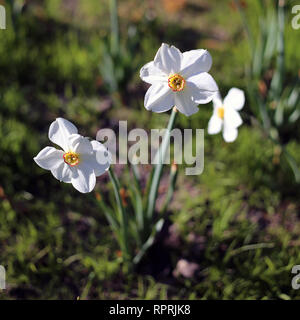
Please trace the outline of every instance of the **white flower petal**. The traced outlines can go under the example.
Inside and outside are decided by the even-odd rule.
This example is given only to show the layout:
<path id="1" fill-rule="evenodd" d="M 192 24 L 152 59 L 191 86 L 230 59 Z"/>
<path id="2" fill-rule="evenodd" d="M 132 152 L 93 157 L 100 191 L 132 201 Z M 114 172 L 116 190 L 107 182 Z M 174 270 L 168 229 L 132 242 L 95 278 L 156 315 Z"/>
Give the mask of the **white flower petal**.
<path id="1" fill-rule="evenodd" d="M 205 104 L 210 102 L 214 96 L 215 94 L 215 92 L 199 90 L 193 83 L 187 83 L 186 88 L 184 89 L 185 91 L 187 87 L 189 90 L 191 98 L 195 103 L 200 104 Z"/>
<path id="2" fill-rule="evenodd" d="M 94 171 L 96 176 L 99 176 L 109 169 L 109 167 L 112 161 L 112 156 L 111 154 L 104 145 L 99 142 L 95 140 L 91 141 L 93 147 L 94 153 L 94 158 L 93 156 L 91 165 L 93 165 Z"/>
<path id="3" fill-rule="evenodd" d="M 41 150 L 38 154 L 34 159 L 35 162 L 42 168 L 48 170 L 55 168 L 64 162 L 63 157 L 64 152 L 61 150 L 57 150 L 56 148 L 48 146 Z"/>
<path id="4" fill-rule="evenodd" d="M 212 65 L 212 58 L 210 54 L 207 50 L 201 49 L 197 49 L 199 50 L 193 50 L 182 53 L 183 57 L 181 65 L 181 69 L 180 74 L 184 77 L 189 77 L 196 74 L 209 71 Z"/>
<path id="5" fill-rule="evenodd" d="M 223 104 L 222 98 L 219 91 L 213 96 L 213 100 L 212 98 L 214 108 L 218 108 L 224 105 Z"/>
<path id="6" fill-rule="evenodd" d="M 210 135 L 217 134 L 221 131 L 223 122 L 223 120 L 214 112 L 212 116 L 209 121 L 208 126 L 208 132 Z"/>
<path id="7" fill-rule="evenodd" d="M 51 170 L 52 175 L 57 179 L 62 182 L 69 183 L 71 183 L 71 180 L 74 169 L 70 166 L 64 162 L 62 162 L 56 167 Z"/>
<path id="8" fill-rule="evenodd" d="M 238 131 L 237 128 L 232 127 L 224 122 L 223 137 L 226 142 L 231 142 L 235 141 L 238 135 Z"/>
<path id="9" fill-rule="evenodd" d="M 73 134 L 69 136 L 69 144 L 71 151 L 72 151 L 81 155 L 82 154 L 90 154 L 93 152 L 93 148 L 91 143 L 87 137 L 84 137 L 78 134 Z"/>
<path id="10" fill-rule="evenodd" d="M 217 84 L 216 83 L 210 74 L 204 72 L 199 74 L 192 77 L 189 77 L 186 82 L 186 87 L 189 87 L 193 100 L 199 104 L 204 104 L 210 102 L 216 94 L 218 90 Z"/>
<path id="11" fill-rule="evenodd" d="M 104 164 L 108 163 L 110 165 L 112 161 L 112 156 L 108 148 L 98 141 L 96 140 L 94 140 L 90 142 L 92 143 L 93 149 L 96 154 L 97 160 L 100 164 Z"/>
<path id="12" fill-rule="evenodd" d="M 154 66 L 161 70 L 168 75 L 179 72 L 181 67 L 182 54 L 179 49 L 175 48 L 177 47 L 167 45 L 167 44 L 163 43 L 157 52 L 157 53 L 154 59 Z"/>
<path id="13" fill-rule="evenodd" d="M 224 123 L 225 123 L 229 126 L 235 128 L 239 127 L 243 122 L 238 112 L 239 111 L 237 111 L 231 107 L 225 106 L 224 115 Z"/>
<path id="14" fill-rule="evenodd" d="M 109 168 L 110 164 L 111 163 L 107 162 L 104 164 L 99 163 L 95 152 L 94 154 L 88 155 L 84 155 L 84 157 L 82 157 L 82 162 L 87 166 L 88 166 L 93 169 L 96 177 L 101 175 L 106 172 Z"/>
<path id="15" fill-rule="evenodd" d="M 183 91 L 175 93 L 175 105 L 176 107 L 179 111 L 187 116 L 191 116 L 193 114 L 197 113 L 199 110 L 197 106 L 198 106 L 198 103 L 192 100 L 191 95 L 190 89 L 187 87 L 185 87 Z"/>
<path id="16" fill-rule="evenodd" d="M 245 98 L 244 91 L 240 89 L 236 88 L 231 88 L 228 93 L 226 97 L 224 99 L 224 104 L 225 106 L 229 106 L 235 109 L 236 110 L 241 110 L 243 107 L 245 102 Z"/>
<path id="17" fill-rule="evenodd" d="M 167 75 L 158 68 L 156 67 L 155 66 L 153 61 L 151 61 L 141 68 L 140 72 L 140 76 L 142 80 L 150 84 L 153 84 L 159 82 L 166 82 L 169 80 L 168 79 Z"/>
<path id="18" fill-rule="evenodd" d="M 168 86 L 169 85 L 165 84 L 158 83 L 151 86 L 146 93 L 144 101 L 145 108 L 154 112 L 161 113 L 159 112 L 164 112 L 170 110 L 174 105 L 174 95 L 172 91 Z"/>
<path id="19" fill-rule="evenodd" d="M 218 91 L 218 87 L 215 81 L 212 76 L 208 73 L 207 72 L 203 72 L 193 76 L 186 79 L 188 83 L 192 83 L 196 85 L 198 89 L 205 91 L 210 91 L 214 93 L 215 95 Z"/>
<path id="20" fill-rule="evenodd" d="M 75 189 L 82 193 L 85 193 L 90 192 L 94 189 L 96 182 L 96 178 L 93 167 L 92 168 L 88 162 L 86 162 L 82 161 L 79 165 L 76 166 L 76 170 L 74 170 L 71 181 Z"/>
<path id="21" fill-rule="evenodd" d="M 50 126 L 48 135 L 50 140 L 54 143 L 58 145 L 66 151 L 68 150 L 68 137 L 72 134 L 76 134 L 78 131 L 76 127 L 69 121 L 65 119 L 61 118 L 57 118 Z"/>

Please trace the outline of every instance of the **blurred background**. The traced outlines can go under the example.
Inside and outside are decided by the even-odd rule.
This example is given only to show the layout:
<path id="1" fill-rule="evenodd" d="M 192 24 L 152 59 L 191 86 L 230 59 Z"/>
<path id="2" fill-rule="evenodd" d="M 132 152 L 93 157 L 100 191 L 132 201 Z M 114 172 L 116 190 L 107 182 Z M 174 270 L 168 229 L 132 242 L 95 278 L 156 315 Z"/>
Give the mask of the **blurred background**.
<path id="1" fill-rule="evenodd" d="M 300 62 L 299 39 L 300 30 L 292 29 L 292 8 L 297 1 L 223 0 L 144 0 L 84 0 L 26 0 L 0 1 L 6 9 L 7 29 L 0 32 L 0 262 L 7 270 L 7 289 L 0 291 L 0 299 L 172 299 L 297 299 L 300 292 L 291 288 L 291 268 L 300 262 L 300 228 L 299 193 L 300 140 L 299 71 Z M 217 82 L 224 97 L 232 86 L 244 89 L 247 103 L 241 113 L 244 123 L 235 142 L 227 145 L 221 135 L 210 136 L 205 132 L 205 169 L 201 176 L 184 176 L 184 166 L 179 166 L 179 179 L 166 224 L 134 273 L 125 276 L 121 270 L 120 250 L 104 216 L 94 204 L 94 196 L 105 200 L 111 197 L 107 174 L 99 178 L 95 194 L 81 195 L 70 185 L 58 182 L 48 171 L 40 169 L 32 158 L 49 143 L 47 135 L 50 123 L 60 116 L 76 124 L 81 134 L 94 138 L 99 128 L 117 128 L 119 120 L 127 120 L 129 128 L 165 128 L 169 114 L 158 115 L 144 110 L 143 99 L 148 86 L 139 79 L 139 69 L 152 59 L 162 42 L 173 44 L 182 51 L 200 48 L 208 49 L 213 57 L 211 73 Z M 190 117 L 180 114 L 175 125 L 179 128 L 206 128 L 212 112 L 212 104 L 201 105 L 198 113 Z M 117 174 L 126 181 L 123 167 L 116 166 Z M 163 180 L 159 194 L 166 193 Z M 145 178 L 150 169 L 145 166 Z"/>

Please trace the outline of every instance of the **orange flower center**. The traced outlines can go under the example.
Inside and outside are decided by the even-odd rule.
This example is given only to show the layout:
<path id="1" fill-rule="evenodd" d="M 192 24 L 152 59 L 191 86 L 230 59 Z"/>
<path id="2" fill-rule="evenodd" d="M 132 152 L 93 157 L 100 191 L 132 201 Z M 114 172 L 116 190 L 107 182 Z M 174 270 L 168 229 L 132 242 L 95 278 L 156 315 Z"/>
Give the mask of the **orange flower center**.
<path id="1" fill-rule="evenodd" d="M 185 85 L 185 79 L 181 76 L 178 74 L 173 74 L 175 75 L 171 75 L 168 79 L 168 84 L 169 86 L 174 92 L 181 91 L 184 89 Z"/>
<path id="2" fill-rule="evenodd" d="M 73 152 L 68 152 L 63 155 L 64 161 L 67 164 L 71 166 L 75 166 L 79 164 L 80 160 L 79 159 L 79 155 L 77 153 Z"/>
<path id="3" fill-rule="evenodd" d="M 224 118 L 224 107 L 219 107 L 217 110 L 218 117 L 222 119 Z"/>

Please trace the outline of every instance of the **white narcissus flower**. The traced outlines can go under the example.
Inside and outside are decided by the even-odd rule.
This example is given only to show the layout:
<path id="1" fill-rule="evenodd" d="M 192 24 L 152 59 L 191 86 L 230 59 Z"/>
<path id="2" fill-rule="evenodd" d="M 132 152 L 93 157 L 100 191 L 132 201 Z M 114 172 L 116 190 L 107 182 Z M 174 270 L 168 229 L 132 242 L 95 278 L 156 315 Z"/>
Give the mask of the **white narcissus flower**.
<path id="1" fill-rule="evenodd" d="M 243 122 L 240 116 L 238 111 L 242 109 L 244 105 L 245 101 L 245 96 L 243 91 L 237 88 L 231 88 L 228 93 L 223 102 L 220 94 L 216 95 L 213 99 L 213 105 L 214 107 L 213 114 L 208 124 L 208 134 L 218 134 L 223 128 L 223 137 L 226 142 L 233 142 L 237 138 L 238 134 L 238 128 Z"/>
<path id="2" fill-rule="evenodd" d="M 198 111 L 197 105 L 210 102 L 218 90 L 217 86 L 211 75 L 207 73 L 210 69 L 212 64 L 212 58 L 208 51 L 201 49 L 188 51 L 183 53 L 175 47 L 163 43 L 156 54 L 154 60 L 148 63 L 140 69 L 140 78 L 151 85 L 145 95 L 144 104 L 147 109 L 158 113 L 168 111 L 174 106 L 181 112 L 187 116 L 190 116 Z"/>
<path id="3" fill-rule="evenodd" d="M 79 135 L 76 127 L 70 122 L 62 118 L 58 118 L 50 125 L 48 137 L 51 141 L 62 148 L 64 150 L 59 150 L 53 147 L 44 147 L 33 160 L 43 169 L 50 170 L 55 178 L 66 183 L 72 183 L 73 187 L 80 192 L 85 193 L 90 192 L 94 189 L 96 181 L 96 176 L 100 176 L 109 168 L 111 160 L 111 156 L 106 147 L 96 140 L 90 141 L 85 137 Z"/>

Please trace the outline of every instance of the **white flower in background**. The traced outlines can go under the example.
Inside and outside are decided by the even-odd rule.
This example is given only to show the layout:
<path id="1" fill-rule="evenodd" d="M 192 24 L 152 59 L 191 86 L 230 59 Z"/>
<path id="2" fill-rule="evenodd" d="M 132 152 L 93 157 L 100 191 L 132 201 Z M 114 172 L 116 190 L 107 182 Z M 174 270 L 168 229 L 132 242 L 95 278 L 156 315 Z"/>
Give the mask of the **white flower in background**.
<path id="1" fill-rule="evenodd" d="M 175 47 L 163 43 L 156 54 L 154 60 L 146 64 L 140 71 L 140 78 L 151 85 L 146 93 L 144 101 L 146 109 L 159 113 L 167 111 L 174 106 L 181 112 L 187 116 L 190 116 L 198 111 L 197 105 L 210 102 L 218 90 L 217 86 L 211 75 L 207 73 L 210 69 L 212 64 L 212 58 L 208 51 L 201 49 L 188 51 L 183 53 Z"/>
<path id="2" fill-rule="evenodd" d="M 223 102 L 221 97 L 219 93 L 213 99 L 213 103 L 214 109 L 213 114 L 208 124 L 208 134 L 216 134 L 223 130 L 223 137 L 226 142 L 233 142 L 237 138 L 238 134 L 238 128 L 243 122 L 240 116 L 238 111 L 242 109 L 244 105 L 245 101 L 245 97 L 243 91 L 237 88 L 231 88 L 228 93 Z"/>
<path id="3" fill-rule="evenodd" d="M 58 118 L 50 125 L 48 137 L 51 141 L 62 148 L 64 150 L 59 150 L 53 147 L 46 147 L 40 151 L 34 159 L 37 164 L 44 169 L 50 170 L 54 177 L 59 180 L 68 183 L 72 183 L 75 189 L 83 193 L 91 192 L 94 189 L 96 181 L 96 176 L 100 176 L 109 168 L 111 160 L 110 154 L 107 150 L 104 145 L 97 141 L 89 141 L 88 138 L 79 135 L 76 127 L 70 122 L 62 118 Z"/>

